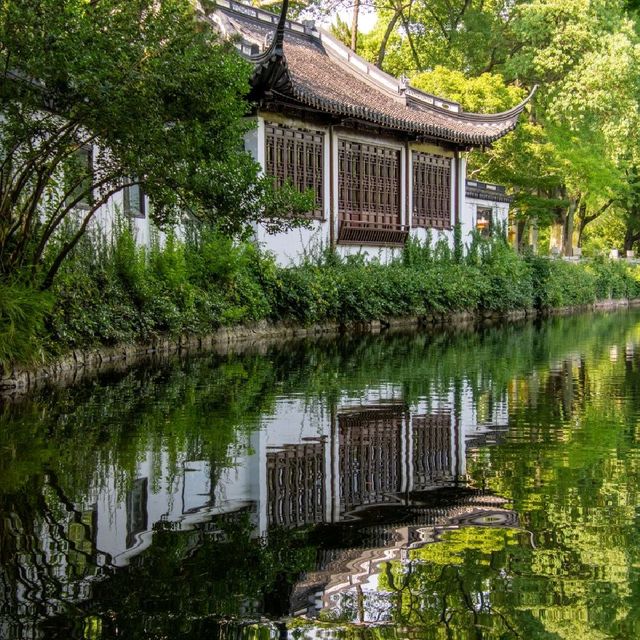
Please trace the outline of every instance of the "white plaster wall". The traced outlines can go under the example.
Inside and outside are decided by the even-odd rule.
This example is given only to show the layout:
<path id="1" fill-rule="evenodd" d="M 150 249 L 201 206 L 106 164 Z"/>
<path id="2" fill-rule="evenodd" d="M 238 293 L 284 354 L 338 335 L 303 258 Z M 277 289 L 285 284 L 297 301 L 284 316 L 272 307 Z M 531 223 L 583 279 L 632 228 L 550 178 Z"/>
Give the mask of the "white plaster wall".
<path id="1" fill-rule="evenodd" d="M 330 128 L 318 126 L 301 121 L 270 114 L 264 117 L 260 116 L 255 119 L 257 125 L 245 135 L 244 147 L 260 165 L 264 170 L 265 164 L 265 121 L 292 127 L 322 132 L 324 136 L 323 165 L 323 203 L 322 220 L 312 220 L 308 227 L 302 227 L 281 233 L 269 234 L 263 225 L 254 225 L 255 240 L 261 248 L 272 253 L 280 266 L 288 266 L 298 263 L 307 258 L 319 257 L 329 245 L 330 233 L 329 223 L 330 217 L 330 139 L 331 133 Z"/>
<path id="2" fill-rule="evenodd" d="M 304 398 L 295 399 L 287 398 L 276 399 L 274 410 L 270 415 L 263 418 L 261 426 L 265 433 L 265 443 L 267 448 L 278 448 L 287 444 L 298 443 L 304 439 L 313 440 L 330 435 L 330 413 L 323 399 L 314 399 L 308 400 Z"/>
<path id="3" fill-rule="evenodd" d="M 367 262 L 376 261 L 382 264 L 387 264 L 398 258 L 402 255 L 402 248 L 398 247 L 378 247 L 367 245 L 358 246 L 356 245 L 336 245 L 336 252 L 340 257 L 345 258 L 349 256 L 361 256 Z"/>
<path id="4" fill-rule="evenodd" d="M 427 229 L 421 227 L 411 229 L 411 236 L 424 244 L 429 237 L 431 241 L 431 248 L 435 247 L 438 242 L 442 240 L 446 242 L 450 248 L 453 248 L 453 230 L 433 229 Z"/>
<path id="5" fill-rule="evenodd" d="M 263 226 L 255 226 L 255 240 L 261 248 L 273 254 L 277 263 L 281 266 L 289 266 L 299 263 L 305 259 L 319 258 L 329 244 L 329 225 L 327 221 L 313 220 L 309 228 L 303 228 L 293 229 L 286 233 L 268 234 Z"/>

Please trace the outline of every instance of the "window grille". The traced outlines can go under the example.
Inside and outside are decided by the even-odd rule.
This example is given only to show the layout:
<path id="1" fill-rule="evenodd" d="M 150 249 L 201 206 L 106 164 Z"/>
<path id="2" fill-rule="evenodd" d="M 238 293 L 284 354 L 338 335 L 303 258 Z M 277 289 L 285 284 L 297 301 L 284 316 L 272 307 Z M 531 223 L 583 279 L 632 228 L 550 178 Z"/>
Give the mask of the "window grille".
<path id="1" fill-rule="evenodd" d="M 377 145 L 367 144 L 341 139 L 339 143 L 339 212 L 341 221 L 366 223 L 370 227 L 397 226 L 401 225 L 400 196 L 400 150 Z"/>
<path id="2" fill-rule="evenodd" d="M 451 158 L 420 152 L 413 152 L 413 208 L 412 227 L 438 228 L 442 229 L 451 227 Z"/>
<path id="3" fill-rule="evenodd" d="M 324 133 L 266 123 L 265 128 L 266 173 L 274 178 L 275 185 L 281 187 L 287 180 L 301 192 L 311 189 L 315 194 L 315 210 L 308 217 L 323 218 L 323 159 Z"/>

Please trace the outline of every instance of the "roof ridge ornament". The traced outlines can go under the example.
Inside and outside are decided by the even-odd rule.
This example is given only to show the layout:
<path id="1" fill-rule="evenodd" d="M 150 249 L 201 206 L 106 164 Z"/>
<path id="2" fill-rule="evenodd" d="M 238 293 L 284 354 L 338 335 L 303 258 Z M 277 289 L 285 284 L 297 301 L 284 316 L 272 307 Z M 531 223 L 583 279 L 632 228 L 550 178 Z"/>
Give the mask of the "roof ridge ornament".
<path id="1" fill-rule="evenodd" d="M 287 21 L 287 16 L 289 0 L 283 0 L 281 11 L 276 28 L 270 46 L 261 53 L 250 55 L 249 59 L 255 66 L 252 81 L 252 89 L 248 99 L 255 99 L 270 93 L 274 90 L 283 93 L 290 93 L 292 85 L 284 52 L 284 38 Z"/>
<path id="2" fill-rule="evenodd" d="M 251 55 L 250 60 L 256 64 L 263 64 L 268 61 L 274 62 L 284 59 L 284 36 L 286 25 L 289 0 L 283 0 L 280 16 L 270 46 L 263 52 L 257 55 Z"/>

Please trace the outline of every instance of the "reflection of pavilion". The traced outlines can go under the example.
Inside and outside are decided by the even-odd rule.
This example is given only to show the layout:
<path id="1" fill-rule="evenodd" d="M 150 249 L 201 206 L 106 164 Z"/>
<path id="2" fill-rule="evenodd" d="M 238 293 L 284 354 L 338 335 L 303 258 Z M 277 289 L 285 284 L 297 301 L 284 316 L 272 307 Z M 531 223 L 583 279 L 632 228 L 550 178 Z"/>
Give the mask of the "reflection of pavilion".
<path id="1" fill-rule="evenodd" d="M 283 445 L 279 450 L 266 452 L 267 486 L 267 528 L 277 525 L 294 526 L 340 520 L 367 506 L 397 503 L 407 491 L 429 489 L 458 475 L 456 447 L 460 444 L 454 436 L 451 414 L 446 412 L 423 415 L 411 415 L 402 404 L 382 403 L 362 408 L 351 408 L 337 412 L 331 419 L 328 435 L 323 434 L 316 440 Z"/>
<path id="2" fill-rule="evenodd" d="M 323 399 L 279 398 L 273 414 L 264 418 L 263 426 L 236 447 L 228 467 L 213 469 L 210 461 L 180 459 L 171 461 L 166 454 L 149 454 L 137 464 L 136 478 L 124 497 L 115 478 L 110 478 L 90 499 L 97 506 L 95 547 L 110 557 L 112 564 L 123 565 L 151 544 L 155 528 L 188 529 L 216 515 L 249 509 L 257 536 L 276 526 L 294 527 L 323 523 L 334 523 L 357 517 L 362 510 L 406 503 L 409 494 L 449 485 L 465 474 L 465 439 L 489 432 L 497 423 L 505 423 L 506 408 L 499 403 L 484 411 L 482 425 L 478 425 L 478 412 L 470 394 L 465 389 L 421 402 L 409 408 L 402 399 L 401 390 L 392 385 L 369 392 L 365 398 L 343 398 L 338 406 L 327 406 Z"/>
<path id="3" fill-rule="evenodd" d="M 248 513 L 257 537 L 273 528 L 313 525 L 338 526 L 343 522 L 362 523 L 376 510 L 386 523 L 394 509 L 404 509 L 402 519 L 372 528 L 366 548 L 325 550 L 313 582 L 298 584 L 291 600 L 300 611 L 309 606 L 307 595 L 346 593 L 357 584 L 369 584 L 385 559 L 402 558 L 406 550 L 435 539 L 442 527 L 463 525 L 454 518 L 479 516 L 478 505 L 449 505 L 445 510 L 428 507 L 424 497 L 440 487 L 453 486 L 465 473 L 465 440 L 504 422 L 505 404 L 485 408 L 481 424 L 471 395 L 454 391 L 407 406 L 398 387 L 389 385 L 354 398 L 345 396 L 331 406 L 322 398 L 289 397 L 277 399 L 272 415 L 264 417 L 262 427 L 231 446 L 224 466 L 209 460 L 192 460 L 186 451 L 170 453 L 163 448 L 141 452 L 129 481 L 120 467 L 108 465 L 102 467 L 80 501 L 69 501 L 53 476 L 44 481 L 42 512 L 22 513 L 19 506 L 7 504 L 10 516 L 0 530 L 5 550 L 20 561 L 14 573 L 0 571 L 0 587 L 14 599 L 13 609 L 25 611 L 25 618 L 33 621 L 58 614 L 66 604 L 90 598 L 91 582 L 105 575 L 106 566 L 123 567 L 152 544 L 155 531 L 201 528 L 203 534 L 215 536 L 215 517 L 233 518 L 240 513 Z M 500 506 L 492 505 L 494 517 Z M 24 637 L 34 635 L 25 628 Z"/>

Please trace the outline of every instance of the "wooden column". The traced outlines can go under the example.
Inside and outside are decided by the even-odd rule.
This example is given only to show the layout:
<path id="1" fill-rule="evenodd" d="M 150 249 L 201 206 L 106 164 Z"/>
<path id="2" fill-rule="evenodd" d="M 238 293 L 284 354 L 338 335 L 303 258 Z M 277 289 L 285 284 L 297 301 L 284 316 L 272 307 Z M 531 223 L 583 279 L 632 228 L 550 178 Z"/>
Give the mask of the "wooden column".
<path id="1" fill-rule="evenodd" d="M 461 174 L 462 164 L 460 154 L 457 149 L 454 153 L 455 168 L 454 181 L 454 225 L 461 223 L 461 213 L 460 208 L 461 204 L 460 200 L 461 178 Z"/>

